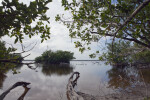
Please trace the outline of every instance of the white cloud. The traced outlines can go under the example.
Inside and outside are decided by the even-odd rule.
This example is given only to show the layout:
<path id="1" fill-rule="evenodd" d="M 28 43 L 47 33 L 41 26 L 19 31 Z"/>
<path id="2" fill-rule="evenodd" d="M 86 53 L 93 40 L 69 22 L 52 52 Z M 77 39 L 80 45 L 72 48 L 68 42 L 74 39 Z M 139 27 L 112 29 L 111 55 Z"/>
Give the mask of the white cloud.
<path id="1" fill-rule="evenodd" d="M 32 54 L 25 59 L 33 59 L 38 56 L 42 54 L 42 52 L 43 52 L 48 49 L 57 50 L 65 50 L 74 52 L 76 59 L 90 59 L 89 56 L 89 54 L 93 53 L 99 49 L 98 44 L 99 43 L 93 43 L 90 45 L 92 49 L 91 51 L 85 51 L 82 55 L 79 51 L 77 47 L 76 49 L 73 42 L 71 42 L 71 39 L 69 36 L 69 32 L 67 28 L 62 24 L 58 22 L 55 22 L 55 17 L 57 14 L 61 14 L 65 13 L 67 15 L 65 16 L 70 16 L 68 12 L 64 12 L 64 8 L 60 6 L 62 5 L 61 4 L 60 0 L 54 0 L 47 6 L 50 8 L 47 14 L 50 18 L 50 25 L 49 25 L 51 28 L 51 33 L 50 37 L 51 37 L 49 40 L 45 41 L 42 43 L 40 43 L 41 40 L 39 35 L 37 36 L 32 37 L 31 39 L 26 36 L 25 35 L 25 40 L 24 38 L 23 43 L 26 45 L 30 45 L 28 44 L 37 42 L 37 44 L 35 48 L 32 51 L 28 52 Z M 14 42 L 15 38 L 10 38 L 7 36 L 6 36 L 2 39 L 9 43 L 13 43 Z M 14 47 L 18 48 L 18 51 L 21 51 L 21 47 L 19 43 L 15 44 L 13 44 L 14 46 Z M 29 53 L 26 53 L 22 55 L 24 56 L 28 54 Z M 29 0 L 25 0 L 26 4 Z M 72 41 L 75 41 L 74 38 Z M 33 44 L 32 45 L 33 47 Z"/>

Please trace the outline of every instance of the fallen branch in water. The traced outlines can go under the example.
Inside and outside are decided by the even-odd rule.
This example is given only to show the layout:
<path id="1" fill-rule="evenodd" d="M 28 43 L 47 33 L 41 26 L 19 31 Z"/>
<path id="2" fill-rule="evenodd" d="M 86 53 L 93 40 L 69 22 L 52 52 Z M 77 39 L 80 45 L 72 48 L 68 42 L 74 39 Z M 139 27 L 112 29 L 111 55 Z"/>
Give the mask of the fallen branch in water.
<path id="1" fill-rule="evenodd" d="M 31 83 L 23 82 L 18 82 L 16 83 L 7 90 L 0 95 L 0 100 L 3 100 L 8 93 L 15 88 L 19 86 L 23 86 L 25 89 L 24 93 L 17 99 L 19 100 L 23 100 L 24 98 L 24 97 L 30 88 L 29 88 L 26 86 L 30 84 Z"/>
<path id="2" fill-rule="evenodd" d="M 78 72 L 74 72 L 69 79 L 67 86 L 67 96 L 68 100 L 99 100 L 94 97 L 94 96 L 80 92 L 76 92 L 74 89 L 74 88 L 77 84 L 77 80 L 79 79 L 80 75 L 80 73 Z M 75 80 L 74 78 L 75 75 Z"/>
<path id="3" fill-rule="evenodd" d="M 78 72 L 74 72 L 71 76 L 68 81 L 67 88 L 67 96 L 68 100 L 84 100 L 82 96 L 78 95 L 76 91 L 74 89 L 75 85 L 77 85 L 77 80 L 78 80 L 80 76 L 79 77 L 80 73 Z M 76 75 L 76 78 L 73 80 L 74 75 Z"/>
<path id="4" fill-rule="evenodd" d="M 0 62 L 6 63 L 7 61 L 7 63 L 20 64 L 27 65 L 27 67 L 33 70 L 34 70 L 39 66 L 34 67 L 30 65 L 35 64 L 37 63 L 33 62 L 30 63 L 26 62 L 28 63 L 22 62 L 21 62 L 14 61 L 18 59 L 11 60 L 7 59 L 0 59 Z"/>
<path id="5" fill-rule="evenodd" d="M 19 100 L 23 100 L 25 96 L 30 89 L 31 88 L 25 87 L 24 86 L 24 91 L 22 95 L 17 99 Z"/>
<path id="6" fill-rule="evenodd" d="M 17 53 L 14 52 L 17 50 L 12 50 L 11 53 L 10 51 L 8 55 L 11 57 L 5 58 L 7 57 L 2 57 L 4 58 L 0 59 L 0 63 L 6 64 L 4 63 L 17 64 L 15 65 L 19 64 L 23 64 L 29 66 L 27 67 L 34 70 L 38 67 L 33 68 L 35 67 L 31 66 L 31 64 L 35 64 L 35 62 L 30 63 L 28 62 L 23 62 L 24 58 L 25 58 L 31 55 L 32 54 L 28 54 L 22 57 L 21 54 L 26 53 L 32 50 L 33 50 L 37 43 L 38 42 L 34 43 L 36 44 L 32 43 L 27 46 L 24 46 L 21 42 L 21 45 L 22 51 Z M 5 41 L 7 44 L 11 45 L 11 49 L 15 49 L 11 43 L 8 43 Z M 34 44 L 33 46 L 31 45 Z M 31 46 L 33 47 L 30 47 Z M 29 50 L 26 50 L 27 49 Z"/>

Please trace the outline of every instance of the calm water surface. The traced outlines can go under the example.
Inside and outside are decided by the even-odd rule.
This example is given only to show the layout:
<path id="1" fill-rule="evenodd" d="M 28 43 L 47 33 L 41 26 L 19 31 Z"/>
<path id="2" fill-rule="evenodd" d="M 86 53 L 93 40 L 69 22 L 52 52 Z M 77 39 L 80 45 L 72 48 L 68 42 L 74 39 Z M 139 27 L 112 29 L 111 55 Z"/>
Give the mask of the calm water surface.
<path id="1" fill-rule="evenodd" d="M 29 86 L 31 88 L 26 95 L 24 99 L 25 100 L 67 100 L 66 95 L 66 87 L 68 80 L 72 73 L 72 72 L 76 71 L 80 72 L 80 78 L 79 78 L 77 87 L 75 89 L 82 92 L 89 94 L 98 95 L 105 95 L 113 92 L 114 89 L 129 89 L 127 88 L 135 85 L 133 84 L 142 84 L 139 73 L 136 70 L 132 69 L 128 70 L 130 69 L 121 70 L 110 67 L 112 66 L 106 65 L 102 62 L 98 61 L 70 61 L 70 66 L 68 65 L 63 65 L 59 66 L 55 65 L 50 65 L 47 67 L 40 67 L 43 65 L 37 65 L 40 66 L 35 70 L 30 69 L 26 66 L 25 65 L 17 69 L 20 73 L 18 74 L 13 74 L 12 71 L 7 72 L 9 73 L 4 74 L 0 74 L 0 94 L 7 90 L 10 87 L 15 83 L 19 81 L 23 81 L 31 83 Z M 5 97 L 5 99 L 3 100 L 17 100 L 18 97 L 23 93 L 24 89 L 23 87 L 18 87 L 14 89 Z M 144 78 L 146 83 L 150 83 L 150 80 L 149 75 L 150 71 L 144 70 L 141 72 L 145 71 L 143 75 Z M 130 77 L 130 82 L 129 82 L 121 80 L 119 79 L 123 77 L 127 77 L 126 78 Z M 133 80 L 132 77 L 136 79 L 138 80 Z"/>

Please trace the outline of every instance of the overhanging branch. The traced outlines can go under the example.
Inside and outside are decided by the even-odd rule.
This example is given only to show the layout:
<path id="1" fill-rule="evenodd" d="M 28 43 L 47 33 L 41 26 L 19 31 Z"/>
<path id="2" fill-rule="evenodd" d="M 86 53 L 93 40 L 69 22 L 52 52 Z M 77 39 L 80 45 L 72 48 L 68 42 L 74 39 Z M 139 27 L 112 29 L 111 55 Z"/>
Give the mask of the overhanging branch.
<path id="1" fill-rule="evenodd" d="M 146 47 L 150 48 L 150 45 L 140 41 L 135 38 L 132 37 L 132 38 L 123 37 L 115 36 L 116 38 L 120 38 L 126 40 L 137 43 Z M 114 37 L 114 34 L 105 34 L 105 36 L 107 36 Z M 98 32 L 90 32 L 93 34 L 98 34 Z M 128 35 L 129 35 L 129 34 L 128 33 Z"/>
<path id="2" fill-rule="evenodd" d="M 114 34 L 115 37 L 116 35 L 119 31 L 120 30 L 129 22 L 138 14 L 136 13 L 139 13 L 142 9 L 143 8 L 147 5 L 149 4 L 150 0 L 146 0 L 141 4 L 140 4 L 138 8 L 132 13 L 122 25 L 118 28 Z"/>

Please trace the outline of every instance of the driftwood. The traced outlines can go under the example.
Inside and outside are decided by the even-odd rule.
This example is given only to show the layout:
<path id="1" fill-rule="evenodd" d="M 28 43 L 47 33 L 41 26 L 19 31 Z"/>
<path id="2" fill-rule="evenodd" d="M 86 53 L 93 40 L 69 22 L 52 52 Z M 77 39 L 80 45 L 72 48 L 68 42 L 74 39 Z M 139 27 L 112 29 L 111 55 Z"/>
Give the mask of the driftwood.
<path id="1" fill-rule="evenodd" d="M 71 76 L 68 81 L 67 88 L 67 96 L 68 100 L 97 100 L 94 96 L 80 92 L 76 92 L 74 89 L 74 88 L 77 84 L 77 80 L 79 79 L 80 75 L 80 73 L 78 72 L 74 72 Z M 74 75 L 76 75 L 75 79 L 73 79 L 74 77 Z"/>
<path id="2" fill-rule="evenodd" d="M 19 86 L 23 86 L 25 90 L 23 93 L 17 100 L 23 100 L 24 98 L 24 97 L 29 90 L 29 89 L 31 89 L 26 86 L 30 84 L 31 83 L 23 82 L 18 82 L 16 83 L 4 92 L 0 95 L 0 100 L 3 100 L 8 93 L 15 88 Z"/>
<path id="3" fill-rule="evenodd" d="M 76 91 L 74 89 L 75 85 L 77 85 L 77 81 L 80 76 L 79 77 L 80 73 L 78 72 L 74 72 L 71 76 L 68 81 L 67 88 L 67 96 L 68 100 L 84 100 L 82 96 L 78 95 Z M 76 75 L 76 78 L 73 80 L 74 75 Z"/>
<path id="4" fill-rule="evenodd" d="M 25 86 L 24 88 L 24 92 L 22 94 L 18 99 L 19 100 L 24 100 L 24 98 L 27 93 L 27 92 L 31 89 Z"/>

